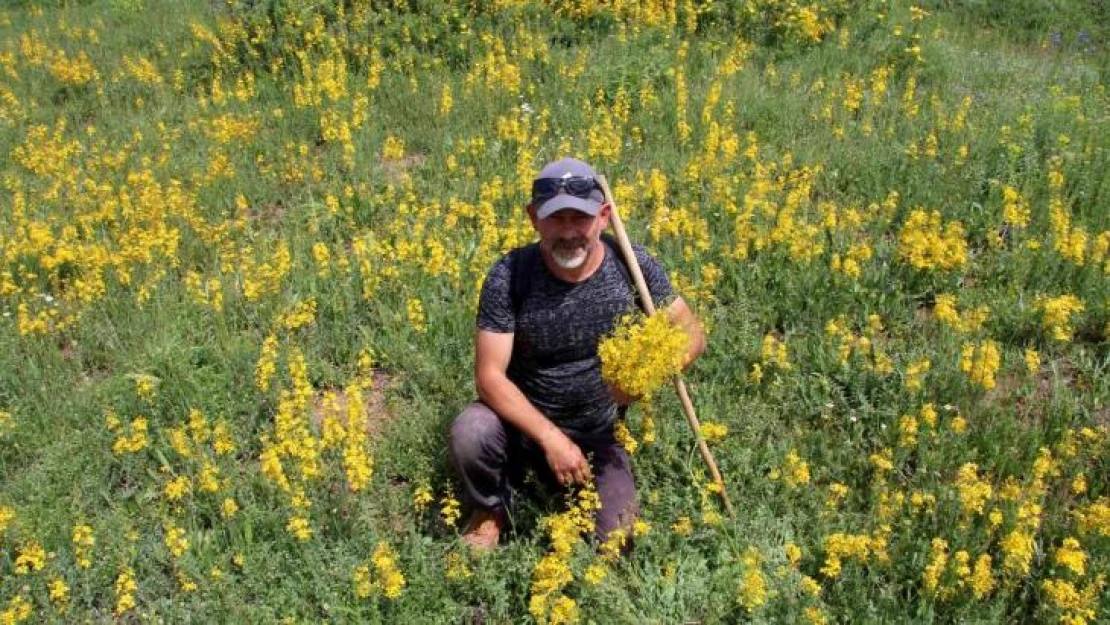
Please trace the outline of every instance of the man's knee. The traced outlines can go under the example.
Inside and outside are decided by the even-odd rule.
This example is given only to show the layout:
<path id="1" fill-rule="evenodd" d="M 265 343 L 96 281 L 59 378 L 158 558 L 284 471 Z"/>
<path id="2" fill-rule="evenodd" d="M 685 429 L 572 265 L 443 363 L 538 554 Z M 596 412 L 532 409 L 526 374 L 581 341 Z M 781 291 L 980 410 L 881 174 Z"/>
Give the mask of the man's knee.
<path id="1" fill-rule="evenodd" d="M 603 543 L 613 537 L 623 533 L 625 540 L 630 541 L 632 526 L 639 514 L 635 482 L 628 456 L 620 450 L 602 450 L 596 457 L 595 475 L 597 480 L 598 493 L 602 506 L 595 519 L 595 530 L 596 538 Z"/>
<path id="2" fill-rule="evenodd" d="M 469 405 L 451 424 L 449 442 L 451 456 L 457 465 L 465 466 L 491 454 L 503 453 L 506 439 L 505 427 L 496 413 L 483 404 L 476 402 Z"/>

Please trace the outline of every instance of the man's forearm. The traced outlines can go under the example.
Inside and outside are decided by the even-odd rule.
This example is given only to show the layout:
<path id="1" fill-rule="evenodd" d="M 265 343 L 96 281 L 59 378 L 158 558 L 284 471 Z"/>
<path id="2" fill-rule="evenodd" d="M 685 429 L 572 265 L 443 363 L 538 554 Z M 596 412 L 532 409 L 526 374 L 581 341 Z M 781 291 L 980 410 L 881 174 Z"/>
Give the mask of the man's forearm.
<path id="1" fill-rule="evenodd" d="M 478 377 L 477 388 L 480 399 L 496 413 L 515 427 L 531 440 L 544 447 L 553 435 L 562 433 L 554 423 L 539 411 L 523 393 L 518 386 L 501 373 L 488 373 Z"/>

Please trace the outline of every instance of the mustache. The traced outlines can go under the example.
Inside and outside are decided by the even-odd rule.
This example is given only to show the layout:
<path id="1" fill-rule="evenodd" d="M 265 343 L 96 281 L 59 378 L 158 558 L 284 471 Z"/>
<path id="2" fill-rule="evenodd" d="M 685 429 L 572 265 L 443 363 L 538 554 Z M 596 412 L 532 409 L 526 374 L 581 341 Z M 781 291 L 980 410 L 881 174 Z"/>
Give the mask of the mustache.
<path id="1" fill-rule="evenodd" d="M 552 242 L 552 247 L 556 249 L 564 249 L 571 250 L 586 247 L 588 242 L 586 238 L 582 237 L 577 237 L 570 239 L 558 239 Z"/>

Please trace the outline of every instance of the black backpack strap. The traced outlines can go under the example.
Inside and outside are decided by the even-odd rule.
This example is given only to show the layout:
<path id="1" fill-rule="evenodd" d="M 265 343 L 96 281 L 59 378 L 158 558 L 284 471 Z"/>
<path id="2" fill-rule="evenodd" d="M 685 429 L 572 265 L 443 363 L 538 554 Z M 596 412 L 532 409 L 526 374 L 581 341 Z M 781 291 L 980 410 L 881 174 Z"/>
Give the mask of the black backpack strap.
<path id="1" fill-rule="evenodd" d="M 538 244 L 533 243 L 510 251 L 510 260 L 509 264 L 510 274 L 510 303 L 514 317 L 518 317 L 524 300 L 531 288 L 531 282 L 541 258 Z"/>

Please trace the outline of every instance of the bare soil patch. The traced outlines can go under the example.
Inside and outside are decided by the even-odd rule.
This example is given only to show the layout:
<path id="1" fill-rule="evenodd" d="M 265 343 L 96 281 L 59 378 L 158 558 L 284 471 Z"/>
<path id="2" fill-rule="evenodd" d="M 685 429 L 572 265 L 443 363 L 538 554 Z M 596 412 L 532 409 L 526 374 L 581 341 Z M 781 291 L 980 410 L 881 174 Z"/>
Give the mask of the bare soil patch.
<path id="1" fill-rule="evenodd" d="M 372 442 L 380 434 L 396 415 L 388 409 L 385 395 L 395 382 L 391 375 L 383 371 L 374 371 L 372 378 L 372 386 L 361 391 L 362 408 L 366 423 L 366 431 Z M 333 388 L 319 390 L 312 401 L 312 420 L 314 426 L 319 432 L 326 418 L 335 418 L 346 427 L 349 411 L 349 404 L 352 399 L 343 388 Z"/>

